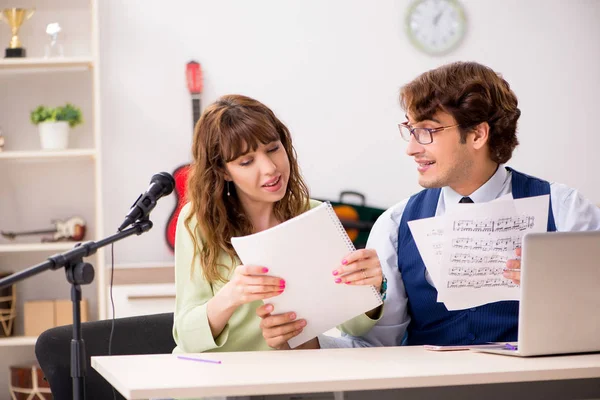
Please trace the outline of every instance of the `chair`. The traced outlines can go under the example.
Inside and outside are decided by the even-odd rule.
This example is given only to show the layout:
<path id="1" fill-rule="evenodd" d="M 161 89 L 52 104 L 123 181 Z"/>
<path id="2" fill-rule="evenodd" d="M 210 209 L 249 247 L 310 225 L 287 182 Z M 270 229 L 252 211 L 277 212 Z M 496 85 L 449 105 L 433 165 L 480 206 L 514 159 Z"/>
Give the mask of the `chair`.
<path id="1" fill-rule="evenodd" d="M 172 335 L 173 319 L 173 313 L 165 313 L 116 319 L 112 343 L 112 355 L 161 354 L 171 353 L 176 346 Z M 55 400 L 72 399 L 72 379 L 70 373 L 70 344 L 72 337 L 72 325 L 51 328 L 42 333 L 35 344 L 35 354 L 49 384 Z M 87 367 L 85 380 L 86 400 L 100 399 L 104 400 L 113 398 L 112 386 L 91 367 L 90 358 L 94 356 L 108 355 L 108 346 L 112 320 L 97 321 L 82 323 L 82 337 L 85 343 Z M 125 399 L 117 391 L 117 399 Z"/>

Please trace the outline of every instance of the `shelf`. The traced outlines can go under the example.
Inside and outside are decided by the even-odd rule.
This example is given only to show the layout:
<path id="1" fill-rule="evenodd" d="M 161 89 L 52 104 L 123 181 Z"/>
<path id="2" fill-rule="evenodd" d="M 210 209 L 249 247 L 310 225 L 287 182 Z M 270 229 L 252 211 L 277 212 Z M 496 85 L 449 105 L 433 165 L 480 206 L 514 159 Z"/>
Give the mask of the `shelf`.
<path id="1" fill-rule="evenodd" d="M 68 150 L 59 150 L 55 151 L 49 150 L 23 151 L 6 151 L 0 152 L 0 160 L 32 160 L 55 159 L 85 158 L 93 159 L 96 155 L 96 149 L 70 149 Z"/>
<path id="2" fill-rule="evenodd" d="M 5 347 L 28 346 L 34 346 L 37 340 L 37 337 L 17 336 L 13 336 L 15 337 L 0 338 L 0 347 Z"/>
<path id="3" fill-rule="evenodd" d="M 43 252 L 64 251 L 69 250 L 73 248 L 77 242 L 58 242 L 56 243 L 35 243 L 13 244 L 0 244 L 0 253 L 19 252 Z"/>
<path id="4" fill-rule="evenodd" d="M 62 58 L 52 58 L 48 59 L 42 58 L 26 58 L 0 59 L 0 70 L 15 71 L 24 70 L 29 71 L 33 70 L 48 71 L 54 71 L 69 70 L 74 68 L 79 69 L 91 69 L 93 66 L 93 59 L 90 57 L 66 57 Z"/>

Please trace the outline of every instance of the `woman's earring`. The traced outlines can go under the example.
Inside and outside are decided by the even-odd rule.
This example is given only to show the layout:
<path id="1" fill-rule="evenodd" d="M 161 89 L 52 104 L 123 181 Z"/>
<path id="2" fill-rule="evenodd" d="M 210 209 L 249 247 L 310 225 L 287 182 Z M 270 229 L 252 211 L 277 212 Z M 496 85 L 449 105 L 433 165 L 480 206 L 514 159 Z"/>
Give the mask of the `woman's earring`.
<path id="1" fill-rule="evenodd" d="M 228 180 L 227 183 L 227 196 L 230 196 L 230 184 Z"/>

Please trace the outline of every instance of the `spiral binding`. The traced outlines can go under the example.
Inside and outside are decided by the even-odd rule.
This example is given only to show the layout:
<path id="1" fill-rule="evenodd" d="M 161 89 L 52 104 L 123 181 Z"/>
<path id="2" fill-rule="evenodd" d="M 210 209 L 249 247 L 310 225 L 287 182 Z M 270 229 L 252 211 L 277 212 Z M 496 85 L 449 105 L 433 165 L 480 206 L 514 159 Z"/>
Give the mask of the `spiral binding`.
<path id="1" fill-rule="evenodd" d="M 353 243 L 350 239 L 347 233 L 335 211 L 333 207 L 329 201 L 326 201 L 327 208 L 330 218 L 337 228 L 341 236 L 344 240 L 350 252 L 356 251 L 356 249 Z M 371 285 L 372 291 L 376 297 L 380 302 L 384 302 L 383 301 L 380 294 L 375 287 Z"/>
<path id="2" fill-rule="evenodd" d="M 327 209 L 330 217 L 336 226 L 341 236 L 344 240 L 350 252 L 357 250 L 354 245 L 348 236 L 346 231 L 331 204 L 328 200 L 327 203 Z"/>

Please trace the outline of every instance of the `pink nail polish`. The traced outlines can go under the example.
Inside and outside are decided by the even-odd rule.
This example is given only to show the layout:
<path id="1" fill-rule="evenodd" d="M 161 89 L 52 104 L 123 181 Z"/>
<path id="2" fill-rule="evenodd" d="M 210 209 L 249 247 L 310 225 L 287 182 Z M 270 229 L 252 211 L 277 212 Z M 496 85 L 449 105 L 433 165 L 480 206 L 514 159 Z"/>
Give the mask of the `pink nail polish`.
<path id="1" fill-rule="evenodd" d="M 341 283 L 341 279 L 340 278 L 336 278 L 335 281 L 335 283 Z"/>
<path id="2" fill-rule="evenodd" d="M 291 313 L 290 316 L 289 314 L 290 320 L 294 320 L 296 317 L 295 313 Z"/>
<path id="3" fill-rule="evenodd" d="M 347 264 L 347 260 L 345 258 L 343 261 L 342 259 L 342 264 L 345 265 Z"/>
<path id="4" fill-rule="evenodd" d="M 349 281 L 347 282 L 345 283 L 349 285 L 352 283 Z"/>
<path id="5" fill-rule="evenodd" d="M 279 284 L 280 286 L 281 287 L 285 287 L 286 284 L 285 280 L 280 280 Z"/>
<path id="6" fill-rule="evenodd" d="M 336 276 L 340 273 L 336 270 L 335 270 L 331 273 L 335 276 Z"/>
<path id="7" fill-rule="evenodd" d="M 268 268 L 264 267 L 263 266 L 262 271 L 263 273 L 267 273 L 269 271 Z"/>

